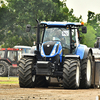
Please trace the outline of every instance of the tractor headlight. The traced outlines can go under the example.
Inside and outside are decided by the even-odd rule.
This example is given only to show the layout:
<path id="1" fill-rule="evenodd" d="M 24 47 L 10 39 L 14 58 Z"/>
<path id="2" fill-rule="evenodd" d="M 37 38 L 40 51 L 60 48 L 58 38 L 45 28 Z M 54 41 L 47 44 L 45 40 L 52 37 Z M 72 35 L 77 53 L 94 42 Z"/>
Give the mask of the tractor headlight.
<path id="1" fill-rule="evenodd" d="M 51 56 L 55 55 L 56 51 L 56 46 L 51 53 L 51 55 L 49 56 Z"/>

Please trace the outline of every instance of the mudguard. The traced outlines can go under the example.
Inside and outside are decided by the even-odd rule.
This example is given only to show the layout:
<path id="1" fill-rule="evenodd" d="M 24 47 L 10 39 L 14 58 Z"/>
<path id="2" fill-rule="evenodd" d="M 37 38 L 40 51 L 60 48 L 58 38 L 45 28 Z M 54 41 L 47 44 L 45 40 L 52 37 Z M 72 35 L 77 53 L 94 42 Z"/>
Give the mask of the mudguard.
<path id="1" fill-rule="evenodd" d="M 73 59 L 80 58 L 80 56 L 78 55 L 65 55 L 65 58 L 72 58 Z"/>
<path id="2" fill-rule="evenodd" d="M 12 64 L 9 58 L 1 58 L 0 61 L 4 61 L 11 65 L 12 65 Z"/>
<path id="3" fill-rule="evenodd" d="M 92 55 L 92 49 L 87 47 L 88 46 L 80 44 L 77 49 L 76 51 L 76 55 L 79 55 L 80 57 L 80 59 L 84 59 L 87 58 L 89 52 L 91 52 Z"/>
<path id="4" fill-rule="evenodd" d="M 35 57 L 37 55 L 35 54 L 28 53 L 24 53 L 23 52 L 22 57 Z"/>

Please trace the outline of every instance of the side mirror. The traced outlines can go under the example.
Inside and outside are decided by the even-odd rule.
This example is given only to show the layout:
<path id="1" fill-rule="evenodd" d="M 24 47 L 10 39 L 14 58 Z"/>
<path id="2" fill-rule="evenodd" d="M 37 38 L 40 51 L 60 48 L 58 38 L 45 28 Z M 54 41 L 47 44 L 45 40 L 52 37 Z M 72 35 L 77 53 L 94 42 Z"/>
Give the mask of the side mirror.
<path id="1" fill-rule="evenodd" d="M 26 32 L 30 32 L 31 28 L 31 25 L 27 25 L 26 28 Z"/>
<path id="2" fill-rule="evenodd" d="M 82 33 L 87 33 L 87 27 L 83 26 L 82 27 Z"/>

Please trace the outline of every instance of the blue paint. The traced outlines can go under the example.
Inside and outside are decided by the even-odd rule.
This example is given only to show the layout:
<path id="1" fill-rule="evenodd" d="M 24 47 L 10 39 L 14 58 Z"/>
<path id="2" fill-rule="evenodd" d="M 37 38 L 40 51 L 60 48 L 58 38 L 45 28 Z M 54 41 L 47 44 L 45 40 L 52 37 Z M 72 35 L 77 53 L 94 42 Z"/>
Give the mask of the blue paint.
<path id="1" fill-rule="evenodd" d="M 43 56 L 41 53 L 41 55 L 42 57 L 51 58 L 56 56 L 57 55 L 61 56 L 60 57 L 60 62 L 62 62 L 62 54 L 61 49 L 62 51 L 62 47 L 60 42 L 56 42 L 56 43 L 53 48 L 50 54 L 50 55 L 45 55 L 44 49 L 43 48 L 43 46 L 44 42 L 42 45 L 41 50 L 43 50 Z M 55 48 L 55 54 L 53 55 L 51 55 L 53 51 Z M 58 51 L 56 53 L 57 46 L 59 45 Z M 59 53 L 61 52 L 61 54 Z M 45 41 L 45 43 L 46 43 L 46 42 Z"/>
<path id="2" fill-rule="evenodd" d="M 76 22 L 41 22 L 41 24 L 44 24 L 50 26 L 61 26 L 74 25 L 81 25 L 81 23 L 76 23 L 78 22 L 74 23 Z"/>
<path id="3" fill-rule="evenodd" d="M 76 52 L 76 55 L 79 55 L 81 60 L 82 59 L 83 59 L 85 51 L 85 49 L 87 46 L 80 44 L 79 43 L 79 47 L 78 45 Z"/>

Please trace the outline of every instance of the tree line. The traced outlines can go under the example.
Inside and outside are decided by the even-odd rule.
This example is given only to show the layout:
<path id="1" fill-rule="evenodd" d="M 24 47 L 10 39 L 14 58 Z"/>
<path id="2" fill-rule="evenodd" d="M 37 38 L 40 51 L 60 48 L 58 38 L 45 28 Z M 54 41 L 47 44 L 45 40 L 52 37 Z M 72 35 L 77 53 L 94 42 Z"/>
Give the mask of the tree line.
<path id="1" fill-rule="evenodd" d="M 36 33 L 36 30 L 32 30 L 32 31 L 27 33 L 25 30 L 26 29 L 26 25 L 29 24 L 32 26 L 36 26 L 37 24 L 35 20 L 37 19 L 40 21 L 60 21 L 77 22 L 82 22 L 82 18 L 81 14 L 80 17 L 76 17 L 73 13 L 74 10 L 72 8 L 70 11 L 66 4 L 66 0 L 61 1 L 59 0 L 6 0 L 7 2 L 7 4 L 4 3 L 4 1 L 1 1 L 0 12 L 0 43 L 1 47 L 5 47 L 5 48 L 9 47 L 13 47 L 16 45 L 22 45 L 33 46 L 33 42 L 36 41 L 36 34 L 33 33 Z M 100 24 L 100 14 L 95 14 L 94 12 L 88 11 L 88 16 L 87 23 L 85 23 L 85 26 L 87 26 L 87 34 L 81 34 L 81 36 L 83 39 L 82 38 L 81 43 L 85 44 L 90 47 L 93 47 L 94 45 L 95 40 L 96 42 L 96 37 L 100 36 Z"/>

